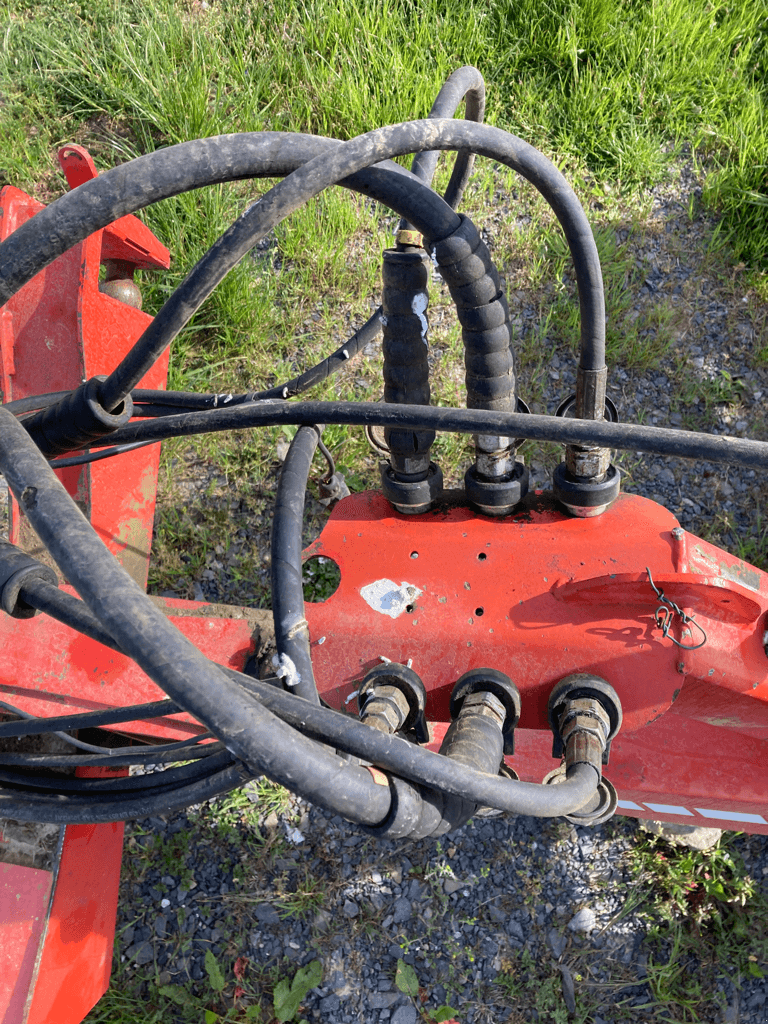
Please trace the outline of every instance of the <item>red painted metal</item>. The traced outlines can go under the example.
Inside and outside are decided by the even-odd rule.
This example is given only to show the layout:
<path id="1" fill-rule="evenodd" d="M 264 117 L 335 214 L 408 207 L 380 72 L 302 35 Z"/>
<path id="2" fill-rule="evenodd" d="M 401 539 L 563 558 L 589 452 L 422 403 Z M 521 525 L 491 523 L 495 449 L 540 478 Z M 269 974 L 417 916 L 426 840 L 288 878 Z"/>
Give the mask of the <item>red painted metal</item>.
<path id="1" fill-rule="evenodd" d="M 44 717 L 162 700 L 167 695 L 128 658 L 45 616 L 23 620 L 4 617 L 0 620 L 0 692 L 7 701 L 29 713 Z M 229 618 L 212 617 L 209 605 L 179 600 L 159 600 L 160 605 L 174 623 L 207 657 L 240 671 L 254 651 L 254 620 L 248 609 L 228 608 Z M 189 715 L 182 714 L 120 725 L 120 732 L 156 739 L 179 739 L 202 732 L 204 727 Z"/>
<path id="2" fill-rule="evenodd" d="M 502 520 L 492 520 L 450 503 L 416 519 L 398 514 L 377 491 L 347 498 L 336 507 L 320 538 L 304 554 L 331 557 L 340 567 L 341 583 L 325 603 L 306 606 L 319 692 L 334 708 L 344 708 L 365 673 L 383 657 L 403 663 L 411 658 L 428 691 L 427 713 L 438 741 L 444 732 L 451 689 L 458 677 L 471 668 L 491 665 L 508 673 L 520 690 L 523 708 L 512 765 L 523 780 L 539 782 L 554 766 L 546 703 L 554 684 L 571 673 L 588 670 L 606 679 L 619 694 L 625 718 L 605 774 L 618 788 L 624 814 L 701 823 L 700 809 L 724 815 L 707 822 L 768 834 L 768 799 L 759 766 L 768 754 L 768 659 L 762 642 L 768 616 L 768 575 L 680 529 L 673 515 L 652 501 L 624 493 L 601 518 L 578 519 L 565 515 L 545 494 L 530 498 L 522 510 Z M 645 569 L 649 567 L 657 585 L 706 631 L 707 641 L 699 650 L 682 650 L 656 626 L 657 599 Z M 367 603 L 360 591 L 381 580 L 420 592 L 396 617 Z M 700 641 L 695 627 L 685 636 L 679 627 L 670 634 L 688 647 Z M 657 810 L 659 806 L 685 808 L 686 815 Z"/>
<path id="3" fill-rule="evenodd" d="M 66 825 L 55 889 L 48 918 L 45 938 L 34 981 L 34 990 L 28 1012 L 22 1024 L 78 1024 L 107 990 L 110 977 L 122 855 L 124 824 L 120 822 L 100 825 Z"/>
<path id="4" fill-rule="evenodd" d="M 53 880 L 52 871 L 9 863 L 0 863 L 0 1021 L 4 1024 L 13 1024 L 24 1019 L 25 1008 L 33 981 L 39 949 L 45 926 Z"/>

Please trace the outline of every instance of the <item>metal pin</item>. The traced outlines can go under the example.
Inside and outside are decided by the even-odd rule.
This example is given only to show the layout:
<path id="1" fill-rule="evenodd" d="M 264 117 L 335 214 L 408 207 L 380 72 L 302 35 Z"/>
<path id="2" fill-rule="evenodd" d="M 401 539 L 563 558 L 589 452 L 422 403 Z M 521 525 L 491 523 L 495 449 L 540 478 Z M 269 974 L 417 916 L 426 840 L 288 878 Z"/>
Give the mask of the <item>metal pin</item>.
<path id="1" fill-rule="evenodd" d="M 348 704 L 358 696 L 360 691 L 356 690 L 347 696 L 344 702 L 346 706 Z"/>
<path id="2" fill-rule="evenodd" d="M 406 664 L 406 667 L 410 669 L 411 668 L 413 663 L 413 659 L 409 658 Z"/>
<path id="3" fill-rule="evenodd" d="M 324 636 L 317 640 L 317 644 L 320 645 L 321 645 L 326 641 L 326 637 Z"/>
<path id="4" fill-rule="evenodd" d="M 391 663 L 391 659 L 383 655 L 379 655 L 379 660 L 384 663 Z"/>

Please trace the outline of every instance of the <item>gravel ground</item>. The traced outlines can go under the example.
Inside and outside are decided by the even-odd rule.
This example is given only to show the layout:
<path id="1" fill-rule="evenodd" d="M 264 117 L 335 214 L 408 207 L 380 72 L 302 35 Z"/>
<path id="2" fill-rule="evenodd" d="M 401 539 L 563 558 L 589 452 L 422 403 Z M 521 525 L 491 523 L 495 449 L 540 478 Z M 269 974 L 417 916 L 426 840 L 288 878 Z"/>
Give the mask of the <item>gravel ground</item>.
<path id="1" fill-rule="evenodd" d="M 636 913 L 640 896 L 627 859 L 635 841 L 636 823 L 621 817 L 593 830 L 523 817 L 476 818 L 443 841 L 409 844 L 373 841 L 342 820 L 296 802 L 261 827 L 262 842 L 244 823 L 223 836 L 213 821 L 192 813 L 134 824 L 126 858 L 133 861 L 137 846 L 154 847 L 149 862 L 158 861 L 138 881 L 127 866 L 120 901 L 121 960 L 128 976 L 157 977 L 160 984 L 198 982 L 205 991 L 205 951 L 210 949 L 225 966 L 246 957 L 244 985 L 268 977 L 292 977 L 298 967 L 319 958 L 323 965 L 323 982 L 304 999 L 305 1018 L 335 1024 L 363 1021 L 414 1024 L 426 1013 L 448 1003 L 461 1024 L 572 1020 L 593 1022 L 672 1020 L 656 1016 L 648 980 L 648 960 L 664 961 L 664 952 L 647 938 L 648 921 Z M 754 977 L 734 988 L 727 963 L 713 979 L 712 1005 L 700 1020 L 763 1024 L 768 986 Z M 741 837 L 735 845 L 758 880 L 768 868 L 764 837 Z M 414 967 L 419 990 L 415 999 L 398 989 L 394 977 L 400 960 Z M 184 878 L 161 857 L 180 834 L 185 839 Z M 300 893 L 319 894 L 319 907 Z"/>
<path id="2" fill-rule="evenodd" d="M 323 982 L 305 998 L 303 1015 L 310 1021 L 415 1023 L 428 1011 L 449 1003 L 461 1023 L 589 1020 L 594 1024 L 656 1020 L 648 970 L 658 953 L 637 910 L 645 893 L 633 880 L 628 858 L 636 841 L 637 823 L 621 816 L 595 830 L 519 817 L 477 818 L 441 842 L 381 843 L 362 835 L 345 822 L 294 800 L 278 812 L 253 803 L 225 827 L 204 809 L 129 825 L 119 919 L 121 969 L 134 980 L 206 985 L 205 952 L 210 949 L 226 968 L 239 959 L 244 984 L 265 985 L 318 958 L 323 964 Z M 701 190 L 690 168 L 684 166 L 672 183 L 656 189 L 643 228 L 620 227 L 642 273 L 632 301 L 637 314 L 662 301 L 674 314 L 674 364 L 687 369 L 690 391 L 683 391 L 679 372 L 614 370 L 608 389 L 623 420 L 698 427 L 717 433 L 765 437 L 761 398 L 768 392 L 768 368 L 755 364 L 765 310 L 739 287 L 739 273 L 707 253 L 715 225 L 707 216 L 688 217 Z M 668 506 L 686 529 L 733 544 L 759 541 L 760 492 L 754 472 L 630 454 L 623 458 L 626 487 Z M 768 980 L 729 978 L 726 964 L 701 1020 L 764 1023 Z M 542 404 L 550 410 L 576 386 L 572 356 L 556 349 L 543 369 L 551 385 Z M 734 841 L 759 887 L 768 885 L 768 838 L 744 836 Z M 220 563 L 196 584 L 196 596 L 226 600 L 228 568 Z M 415 998 L 398 989 L 394 976 L 400 959 L 414 968 L 419 989 Z M 532 329 L 537 310 L 522 295 L 511 303 L 523 336 Z M 535 486 L 545 486 L 548 468 L 545 459 L 532 464 Z"/>

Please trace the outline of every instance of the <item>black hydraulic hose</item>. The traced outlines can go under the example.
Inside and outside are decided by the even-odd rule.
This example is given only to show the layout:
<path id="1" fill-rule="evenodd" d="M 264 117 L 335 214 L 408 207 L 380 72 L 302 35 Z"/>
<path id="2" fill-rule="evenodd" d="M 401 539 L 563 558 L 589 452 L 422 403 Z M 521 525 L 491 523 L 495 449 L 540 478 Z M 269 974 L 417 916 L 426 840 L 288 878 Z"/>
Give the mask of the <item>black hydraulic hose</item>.
<path id="1" fill-rule="evenodd" d="M 581 366 L 587 369 L 604 369 L 604 305 L 599 261 L 589 226 L 581 206 L 564 178 L 544 156 L 526 143 L 498 129 L 468 121 L 424 120 L 380 129 L 346 143 L 272 133 L 260 135 L 226 136 L 171 147 L 124 164 L 66 194 L 20 228 L 0 248 L 0 300 L 5 301 L 50 261 L 83 238 L 117 218 L 162 199 L 212 182 L 286 173 L 301 160 L 301 148 L 314 149 L 314 156 L 271 190 L 227 231 L 171 297 L 137 344 L 130 359 L 115 370 L 101 394 L 105 407 L 115 407 L 181 328 L 230 268 L 286 215 L 327 186 L 356 174 L 387 173 L 372 166 L 389 156 L 431 149 L 467 149 L 507 164 L 532 182 L 547 199 L 563 226 L 574 260 L 581 311 Z M 388 200 L 388 204 L 435 242 L 454 230 L 459 222 L 450 207 L 423 185 L 417 193 L 418 178 L 400 173 L 413 200 L 411 210 Z M 450 213 L 451 225 L 439 231 L 432 217 L 439 211 Z"/>
<path id="2" fill-rule="evenodd" d="M 564 178 L 543 155 L 517 138 L 487 126 L 464 121 L 435 120 L 409 123 L 376 130 L 345 143 L 299 167 L 248 209 L 218 240 L 166 302 L 134 346 L 101 386 L 98 394 L 105 409 L 115 410 L 230 270 L 284 218 L 327 187 L 382 160 L 427 149 L 469 149 L 501 160 L 528 177 L 546 198 L 561 221 L 573 256 L 581 306 L 582 328 L 580 367 L 592 370 L 604 370 L 604 308 L 601 271 L 595 243 L 582 208 Z M 423 233 L 434 243 L 442 238 L 430 224 Z M 484 133 L 495 133 L 496 138 L 488 139 Z"/>
<path id="3" fill-rule="evenodd" d="M 66 754 L 56 755 L 0 752 L 0 765 L 21 767 L 33 770 L 51 768 L 70 768 L 83 766 L 116 767 L 144 764 L 156 764 L 204 758 L 224 747 L 221 743 L 197 744 L 186 741 L 181 741 L 171 744 L 138 744 L 132 747 L 116 748 L 104 748 L 105 753 L 100 755 Z"/>
<path id="4" fill-rule="evenodd" d="M 593 445 L 723 463 L 731 463 L 761 469 L 768 465 L 768 442 L 643 425 L 494 411 L 427 406 L 388 405 L 384 403 L 306 402 L 298 403 L 264 402 L 210 410 L 197 410 L 158 419 L 133 422 L 103 441 L 109 444 L 194 435 L 213 431 L 282 424 L 309 425 L 315 423 L 402 428 L 409 427 L 457 433 L 495 434 L 569 444 Z"/>
<path id="5" fill-rule="evenodd" d="M 10 410 L 16 415 L 33 412 L 55 404 L 62 399 L 66 398 L 71 392 L 69 391 L 60 391 L 43 394 L 22 399 L 18 399 L 4 403 L 5 407 Z"/>
<path id="6" fill-rule="evenodd" d="M 465 66 L 453 72 L 444 83 L 428 115 L 429 119 L 453 118 L 462 100 L 466 101 L 464 120 L 482 123 L 485 111 L 485 82 L 480 72 L 472 66 Z M 443 198 L 453 210 L 457 209 L 471 174 L 475 155 L 469 150 L 458 150 L 448 187 Z M 427 185 L 431 185 L 440 152 L 432 150 L 416 153 L 410 169 Z M 410 226 L 408 220 L 402 219 L 400 227 L 406 229 Z"/>
<path id="7" fill-rule="evenodd" d="M 157 773 L 94 778 L 88 777 L 44 775 L 32 777 L 0 768 L 0 784 L 22 787 L 34 795 L 38 790 L 45 797 L 45 790 L 55 790 L 61 793 L 91 793 L 95 800 L 104 803 L 114 794 L 127 795 L 149 790 L 167 792 L 209 777 L 233 766 L 234 760 L 229 752 L 225 749 L 217 752 L 207 759 L 197 759 L 190 764 L 178 765 Z"/>
<path id="8" fill-rule="evenodd" d="M 42 579 L 31 576 L 24 580 L 19 595 L 25 603 L 77 631 L 113 650 L 123 653 L 119 645 L 83 603 L 75 597 Z M 175 709 L 164 713 L 179 713 L 182 709 L 169 701 L 168 705 Z"/>
<path id="9" fill-rule="evenodd" d="M 376 825 L 386 818 L 392 800 L 388 790 L 374 782 L 369 772 L 326 751 L 274 717 L 208 660 L 176 629 L 113 558 L 13 415 L 0 408 L 0 468 L 26 515 L 62 571 L 125 653 L 182 708 L 195 716 L 224 741 L 227 748 L 253 772 L 261 772 L 316 803 L 359 822 Z M 0 813 L 12 816 L 0 801 Z"/>
<path id="10" fill-rule="evenodd" d="M 309 472 L 319 439 L 319 430 L 315 427 L 300 427 L 292 440 L 281 471 L 275 501 L 271 541 L 271 596 L 278 664 L 276 669 L 283 679 L 283 684 L 298 696 L 319 706 L 319 699 L 311 661 L 309 630 L 304 611 L 302 568 L 302 547 L 303 517 Z"/>
<path id="11" fill-rule="evenodd" d="M 215 773 L 208 777 L 171 790 L 153 789 L 147 792 L 119 797 L 110 794 L 105 801 L 97 801 L 93 794 L 31 793 L 6 785 L 0 790 L 0 816 L 20 821 L 89 824 L 140 819 L 156 814 L 173 812 L 224 794 L 240 786 L 253 777 L 241 763 Z"/>
<path id="12" fill-rule="evenodd" d="M 96 462 L 138 449 L 154 442 L 142 442 L 133 444 L 113 447 L 96 452 L 85 452 L 79 455 L 51 460 L 50 464 L 52 469 L 61 469 Z"/>
<path id="13" fill-rule="evenodd" d="M 20 721 L 0 722 L 0 739 L 39 734 L 50 732 L 103 727 L 120 723 L 161 717 L 181 712 L 172 701 L 166 700 L 142 705 L 109 708 L 97 711 L 84 712 L 47 718 L 34 717 Z"/>

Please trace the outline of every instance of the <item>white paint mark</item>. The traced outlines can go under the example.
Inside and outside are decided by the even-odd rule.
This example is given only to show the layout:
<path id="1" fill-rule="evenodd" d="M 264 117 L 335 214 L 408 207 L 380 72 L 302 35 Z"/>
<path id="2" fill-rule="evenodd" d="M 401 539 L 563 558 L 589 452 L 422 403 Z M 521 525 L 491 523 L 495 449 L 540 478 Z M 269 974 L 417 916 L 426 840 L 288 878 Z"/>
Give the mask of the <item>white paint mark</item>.
<path id="1" fill-rule="evenodd" d="M 643 807 L 640 805 L 631 801 L 618 800 L 617 804 L 619 808 L 635 810 L 643 811 Z"/>
<path id="2" fill-rule="evenodd" d="M 659 813 L 674 814 L 682 816 L 694 816 L 692 812 L 683 807 L 671 805 L 649 803 L 645 802 L 645 807 L 651 810 Z"/>
<path id="3" fill-rule="evenodd" d="M 428 321 L 426 315 L 429 299 L 428 293 L 425 291 L 416 294 L 413 299 L 411 304 L 413 313 L 420 319 L 422 330 L 421 338 L 426 348 L 428 346 L 427 334 L 428 332 Z"/>
<path id="4" fill-rule="evenodd" d="M 287 687 L 292 688 L 300 684 L 301 680 L 300 674 L 291 658 L 285 654 L 274 654 L 272 658 L 272 663 L 278 677 L 283 679 Z"/>
<path id="5" fill-rule="evenodd" d="M 694 808 L 698 813 L 705 817 L 721 820 L 725 820 L 763 824 L 768 824 L 765 818 L 760 815 L 748 813 L 710 809 Z"/>
<path id="6" fill-rule="evenodd" d="M 283 399 L 287 399 L 289 395 L 289 390 L 287 386 L 284 386 L 282 390 L 282 395 Z"/>
<path id="7" fill-rule="evenodd" d="M 342 354 L 345 360 L 350 358 L 348 350 L 345 347 L 342 351 Z"/>
<path id="8" fill-rule="evenodd" d="M 383 326 L 387 326 L 388 325 L 388 321 L 387 317 L 382 314 L 381 316 L 380 314 L 380 321 Z"/>
<path id="9" fill-rule="evenodd" d="M 375 611 L 395 619 L 403 613 L 423 591 L 415 586 L 404 581 L 399 586 L 394 582 L 385 578 L 374 582 L 361 588 L 360 593 L 367 604 Z"/>

